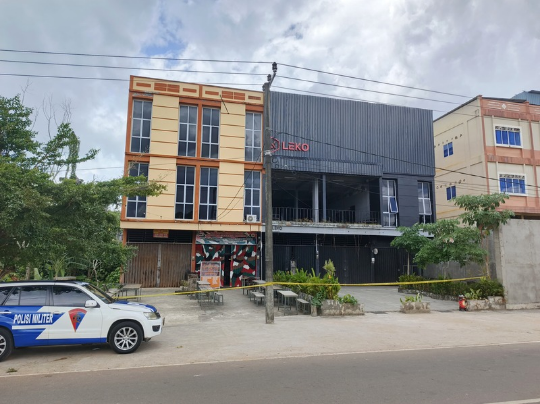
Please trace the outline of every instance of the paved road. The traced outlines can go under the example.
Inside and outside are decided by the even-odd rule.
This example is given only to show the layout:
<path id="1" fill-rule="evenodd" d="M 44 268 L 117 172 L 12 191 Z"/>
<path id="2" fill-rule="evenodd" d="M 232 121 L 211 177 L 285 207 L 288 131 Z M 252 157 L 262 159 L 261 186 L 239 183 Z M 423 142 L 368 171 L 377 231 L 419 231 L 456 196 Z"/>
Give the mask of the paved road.
<path id="1" fill-rule="evenodd" d="M 482 404 L 500 402 L 523 403 L 540 403 L 540 343 L 495 346 L 379 352 L 296 358 L 150 367 L 124 370 L 99 371 L 30 376 L 13 375 L 0 377 L 2 403 L 16 404 L 41 403 L 101 403 L 232 403 L 236 404 L 345 403 L 453 403 Z"/>

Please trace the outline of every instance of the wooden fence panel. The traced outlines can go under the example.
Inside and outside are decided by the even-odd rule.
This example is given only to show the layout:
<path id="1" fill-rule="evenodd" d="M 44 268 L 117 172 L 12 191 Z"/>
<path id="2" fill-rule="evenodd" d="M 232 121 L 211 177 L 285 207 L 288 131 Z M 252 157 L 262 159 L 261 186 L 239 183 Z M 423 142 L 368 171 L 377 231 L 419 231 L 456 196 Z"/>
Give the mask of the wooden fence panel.
<path id="1" fill-rule="evenodd" d="M 191 256 L 192 244 L 161 244 L 161 267 L 159 277 L 159 287 L 179 287 L 182 280 L 186 279 L 186 273 L 189 273 L 191 268 Z"/>
<path id="2" fill-rule="evenodd" d="M 138 248 L 137 255 L 127 264 L 127 270 L 124 275 L 124 283 L 140 283 L 143 288 L 151 287 L 155 287 L 156 283 L 158 260 L 158 255 L 159 243 L 129 243 L 130 246 L 134 246 Z"/>

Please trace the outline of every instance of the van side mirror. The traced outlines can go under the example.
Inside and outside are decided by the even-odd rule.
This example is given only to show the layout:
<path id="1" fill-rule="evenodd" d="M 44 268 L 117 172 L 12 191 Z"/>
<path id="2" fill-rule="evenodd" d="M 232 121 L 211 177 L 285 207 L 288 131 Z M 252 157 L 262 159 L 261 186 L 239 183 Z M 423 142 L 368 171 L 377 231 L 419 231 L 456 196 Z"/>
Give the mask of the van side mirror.
<path id="1" fill-rule="evenodd" d="M 85 308 L 94 308 L 98 307 L 98 303 L 94 300 L 87 300 L 85 303 Z"/>

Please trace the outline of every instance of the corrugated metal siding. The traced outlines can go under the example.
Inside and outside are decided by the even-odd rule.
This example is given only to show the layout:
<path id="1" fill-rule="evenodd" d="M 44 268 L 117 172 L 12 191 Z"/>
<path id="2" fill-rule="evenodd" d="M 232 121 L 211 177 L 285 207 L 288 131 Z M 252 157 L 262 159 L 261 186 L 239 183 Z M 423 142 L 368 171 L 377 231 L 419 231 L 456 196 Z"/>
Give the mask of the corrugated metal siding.
<path id="1" fill-rule="evenodd" d="M 277 164 L 279 156 L 296 160 L 295 164 L 303 170 L 341 173 L 348 169 L 348 164 L 357 165 L 360 172 L 369 172 L 379 165 L 383 173 L 403 173 L 422 176 L 434 176 L 433 129 L 432 112 L 425 110 L 328 98 L 278 92 L 271 92 L 271 125 L 274 137 L 283 142 L 309 143 L 309 152 L 281 150 L 275 152 Z M 310 159 L 325 161 L 325 164 L 306 163 Z"/>
<path id="2" fill-rule="evenodd" d="M 320 172 L 338 174 L 376 176 L 382 176 L 382 164 L 359 164 L 355 162 L 349 162 L 325 160 L 301 157 L 293 158 L 294 157 L 275 156 L 273 159 L 273 168 L 287 170 L 309 172 Z"/>
<path id="3" fill-rule="evenodd" d="M 513 99 L 517 99 L 526 100 L 531 104 L 538 105 L 540 105 L 540 93 L 533 93 L 525 91 L 523 92 L 518 94 L 512 97 Z"/>

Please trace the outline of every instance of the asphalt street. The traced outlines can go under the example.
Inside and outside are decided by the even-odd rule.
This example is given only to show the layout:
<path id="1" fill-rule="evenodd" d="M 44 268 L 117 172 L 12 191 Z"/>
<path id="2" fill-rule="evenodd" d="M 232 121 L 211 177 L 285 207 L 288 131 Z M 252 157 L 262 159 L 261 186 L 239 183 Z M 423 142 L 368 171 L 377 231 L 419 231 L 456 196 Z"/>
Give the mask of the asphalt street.
<path id="1" fill-rule="evenodd" d="M 462 403 L 475 404 L 498 403 L 540 403 L 540 343 L 515 344 L 418 350 L 399 350 L 391 352 L 374 352 L 355 354 L 332 354 L 302 358 L 270 359 L 149 367 L 121 370 L 103 370 L 43 375 L 15 375 L 0 377 L 1 402 L 11 404 L 46 403 L 131 403 L 233 403 L 237 404 L 344 403 Z"/>

